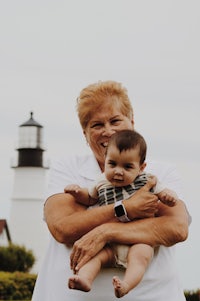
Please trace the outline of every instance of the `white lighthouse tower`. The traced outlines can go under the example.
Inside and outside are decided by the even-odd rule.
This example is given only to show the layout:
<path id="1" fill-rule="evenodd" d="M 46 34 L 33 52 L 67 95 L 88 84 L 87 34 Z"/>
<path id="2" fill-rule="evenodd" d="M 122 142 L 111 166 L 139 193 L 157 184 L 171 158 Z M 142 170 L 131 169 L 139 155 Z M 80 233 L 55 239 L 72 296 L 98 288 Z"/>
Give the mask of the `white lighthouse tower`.
<path id="1" fill-rule="evenodd" d="M 14 170 L 14 184 L 11 202 L 11 211 L 9 225 L 12 242 L 20 245 L 24 245 L 27 249 L 31 249 L 36 259 L 36 262 L 33 268 L 33 272 L 38 272 L 41 260 L 45 251 L 48 239 L 48 234 L 47 227 L 43 219 L 43 208 L 47 178 L 47 167 L 44 167 L 43 160 L 43 153 L 44 151 L 42 143 L 42 134 L 43 126 L 34 120 L 32 111 L 29 120 L 19 126 L 19 136 L 17 152 L 18 152 L 18 158 L 16 166 L 13 166 Z"/>

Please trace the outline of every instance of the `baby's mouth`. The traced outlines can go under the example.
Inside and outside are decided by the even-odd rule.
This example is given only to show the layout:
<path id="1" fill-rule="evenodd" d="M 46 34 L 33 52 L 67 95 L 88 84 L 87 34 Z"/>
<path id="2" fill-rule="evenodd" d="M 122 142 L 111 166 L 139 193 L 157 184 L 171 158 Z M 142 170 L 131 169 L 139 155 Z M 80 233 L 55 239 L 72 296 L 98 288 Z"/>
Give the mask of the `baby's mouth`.
<path id="1" fill-rule="evenodd" d="M 114 178 L 112 179 L 116 182 L 120 182 L 118 183 L 123 182 L 123 179 L 121 178 Z"/>

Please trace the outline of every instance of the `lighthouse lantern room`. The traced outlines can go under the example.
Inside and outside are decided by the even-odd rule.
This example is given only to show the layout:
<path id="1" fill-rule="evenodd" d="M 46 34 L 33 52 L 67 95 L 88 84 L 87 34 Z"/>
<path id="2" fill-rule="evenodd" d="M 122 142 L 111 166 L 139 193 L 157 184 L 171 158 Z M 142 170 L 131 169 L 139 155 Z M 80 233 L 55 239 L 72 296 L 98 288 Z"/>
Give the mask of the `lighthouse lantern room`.
<path id="1" fill-rule="evenodd" d="M 31 112 L 30 115 L 30 119 L 26 122 L 20 125 L 19 128 L 19 137 L 18 158 L 18 166 L 33 166 L 42 167 L 43 161 L 43 157 L 42 159 L 44 149 L 42 147 L 42 142 L 43 126 L 41 125 L 33 119 L 33 112 Z"/>

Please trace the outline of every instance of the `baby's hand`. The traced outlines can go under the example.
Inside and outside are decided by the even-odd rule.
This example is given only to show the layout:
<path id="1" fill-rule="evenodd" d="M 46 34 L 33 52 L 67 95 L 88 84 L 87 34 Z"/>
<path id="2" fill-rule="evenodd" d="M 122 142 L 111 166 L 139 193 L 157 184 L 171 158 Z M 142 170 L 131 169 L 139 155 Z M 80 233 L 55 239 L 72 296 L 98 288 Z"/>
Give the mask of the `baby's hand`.
<path id="1" fill-rule="evenodd" d="M 67 193 L 71 194 L 75 199 L 76 202 L 86 206 L 92 205 L 90 203 L 90 198 L 88 193 L 88 189 L 80 186 L 76 184 L 69 184 L 71 185 L 67 185 L 64 189 L 64 192 Z"/>
<path id="2" fill-rule="evenodd" d="M 79 193 L 79 192 L 81 188 L 79 185 L 75 184 L 69 184 L 71 185 L 67 185 L 64 189 L 65 194 L 66 193 L 70 193 L 75 194 Z"/>
<path id="3" fill-rule="evenodd" d="M 161 202 L 166 205 L 172 207 L 176 205 L 178 201 L 178 197 L 175 192 L 172 191 L 168 189 L 165 189 L 159 193 L 158 192 L 158 196 Z"/>

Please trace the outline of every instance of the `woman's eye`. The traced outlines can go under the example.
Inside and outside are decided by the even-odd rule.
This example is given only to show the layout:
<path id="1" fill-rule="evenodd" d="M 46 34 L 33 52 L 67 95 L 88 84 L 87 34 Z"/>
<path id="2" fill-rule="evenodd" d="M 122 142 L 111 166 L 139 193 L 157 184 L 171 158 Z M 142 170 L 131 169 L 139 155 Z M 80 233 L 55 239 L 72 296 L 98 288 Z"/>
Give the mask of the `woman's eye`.
<path id="1" fill-rule="evenodd" d="M 116 124 L 120 123 L 121 120 L 119 119 L 115 119 L 111 121 L 111 124 Z"/>
<path id="2" fill-rule="evenodd" d="M 96 123 L 92 125 L 91 128 L 99 128 L 103 125 L 100 123 Z"/>

